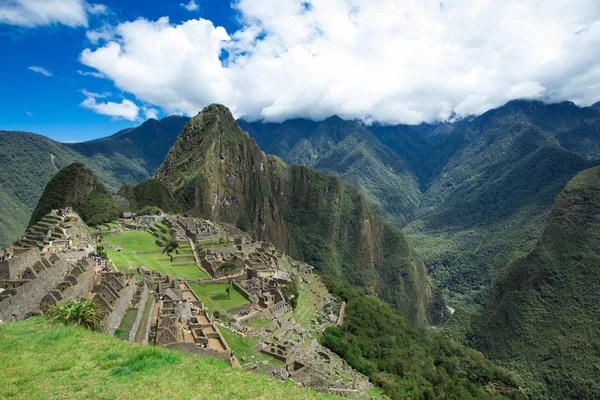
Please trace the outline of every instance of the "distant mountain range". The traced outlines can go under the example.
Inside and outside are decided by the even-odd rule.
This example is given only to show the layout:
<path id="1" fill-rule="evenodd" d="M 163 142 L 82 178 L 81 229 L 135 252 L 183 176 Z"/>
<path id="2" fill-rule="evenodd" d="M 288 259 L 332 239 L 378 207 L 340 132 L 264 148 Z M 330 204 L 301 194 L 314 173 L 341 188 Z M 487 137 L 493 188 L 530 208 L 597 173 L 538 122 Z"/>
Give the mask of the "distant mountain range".
<path id="1" fill-rule="evenodd" d="M 557 196 L 569 180 L 578 172 L 598 164 L 600 157 L 600 114 L 593 108 L 580 108 L 569 102 L 549 105 L 534 101 L 511 101 L 504 106 L 474 118 L 450 124 L 406 126 L 367 126 L 333 117 L 319 123 L 303 120 L 288 121 L 281 124 L 241 123 L 242 128 L 248 131 L 267 152 L 277 155 L 287 162 L 310 166 L 340 177 L 361 190 L 386 220 L 403 229 L 435 280 L 466 306 L 482 299 L 477 296 L 481 289 L 488 287 L 498 269 L 528 253 L 541 233 L 545 217 Z"/>
<path id="2" fill-rule="evenodd" d="M 115 192 L 124 184 L 134 185 L 154 175 L 164 157 L 189 118 L 174 116 L 159 121 L 150 119 L 137 128 L 124 130 L 106 138 L 82 143 L 64 144 L 33 133 L 0 131 L 0 205 L 4 211 L 0 213 L 0 247 L 9 244 L 21 234 L 27 226 L 33 210 L 41 196 L 45 186 L 55 173 L 74 162 L 83 162 L 111 190 Z"/>

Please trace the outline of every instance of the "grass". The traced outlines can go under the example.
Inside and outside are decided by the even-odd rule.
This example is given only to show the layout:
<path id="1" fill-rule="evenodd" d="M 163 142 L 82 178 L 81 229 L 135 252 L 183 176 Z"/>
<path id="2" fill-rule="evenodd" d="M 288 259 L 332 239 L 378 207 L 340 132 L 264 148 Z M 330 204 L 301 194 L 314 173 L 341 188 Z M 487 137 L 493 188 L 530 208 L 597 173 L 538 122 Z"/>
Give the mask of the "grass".
<path id="1" fill-rule="evenodd" d="M 227 294 L 225 290 L 228 286 L 228 283 L 220 284 L 201 285 L 191 282 L 190 286 L 195 293 L 211 312 L 217 311 L 222 312 L 248 304 L 250 303 L 245 297 L 232 286 L 230 299 L 227 298 Z"/>
<path id="2" fill-rule="evenodd" d="M 268 319 L 262 319 L 260 320 L 254 321 L 247 324 L 245 324 L 249 327 L 254 328 L 262 328 L 267 327 L 271 325 L 272 321 Z"/>
<path id="3" fill-rule="evenodd" d="M 270 369 L 274 367 L 283 366 L 285 363 L 268 355 L 254 350 L 252 347 L 259 343 L 254 339 L 247 336 L 245 339 L 241 336 L 224 327 L 216 325 L 217 327 L 225 339 L 230 348 L 234 351 L 236 357 L 242 366 L 253 363 L 257 363 L 258 368 L 262 370 Z M 247 358 L 246 361 L 241 361 L 243 356 Z M 267 361 L 269 364 L 263 364 L 263 361 Z"/>
<path id="4" fill-rule="evenodd" d="M 186 265 L 173 265 L 168 258 L 169 257 L 161 253 L 161 248 L 155 244 L 156 238 L 146 231 L 125 231 L 121 235 L 113 236 L 107 236 L 103 238 L 104 243 L 123 248 L 120 252 L 107 247 L 106 248 L 107 253 L 119 270 L 124 270 L 136 267 L 140 265 L 152 270 L 175 277 L 179 277 L 185 279 L 203 279 L 208 278 L 207 274 L 199 268 L 192 262 Z M 140 253 L 154 252 L 150 254 L 140 254 Z"/>
<path id="5" fill-rule="evenodd" d="M 115 332 L 115 337 L 124 341 L 128 341 L 130 333 L 137 316 L 138 311 L 136 307 L 133 309 L 128 309 L 125 314 L 118 329 Z"/>
<path id="6" fill-rule="evenodd" d="M 43 317 L 35 317 L 23 321 L 0 325 L 0 398 L 5 399 L 123 399 L 141 398 L 148 399 L 254 399 L 258 398 L 313 399 L 335 398 L 298 387 L 291 382 L 282 382 L 275 378 L 255 374 L 239 369 L 232 369 L 226 362 L 211 358 L 194 357 L 184 353 L 127 343 L 106 335 L 92 332 L 81 328 L 50 323 Z"/>
<path id="7" fill-rule="evenodd" d="M 143 336 L 147 327 L 149 319 L 152 311 L 153 297 L 149 295 L 144 307 L 142 318 L 138 327 L 135 337 L 135 342 L 140 343 L 145 339 Z"/>

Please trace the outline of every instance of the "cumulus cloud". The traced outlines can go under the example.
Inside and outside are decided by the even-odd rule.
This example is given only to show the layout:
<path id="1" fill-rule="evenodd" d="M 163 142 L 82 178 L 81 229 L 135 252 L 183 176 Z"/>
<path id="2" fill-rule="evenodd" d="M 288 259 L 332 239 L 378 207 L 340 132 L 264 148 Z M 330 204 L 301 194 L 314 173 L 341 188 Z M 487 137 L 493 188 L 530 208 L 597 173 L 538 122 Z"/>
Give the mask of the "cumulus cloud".
<path id="1" fill-rule="evenodd" d="M 469 0 L 408 0 L 400 2 L 393 0 L 265 0 L 259 3 L 251 0 L 235 1 L 242 28 L 230 33 L 202 18 L 172 25 L 166 16 L 156 21 L 140 20 L 118 24 L 100 47 L 83 50 L 80 57 L 81 62 L 107 76 L 119 89 L 133 94 L 141 101 L 161 107 L 167 112 L 194 114 L 210 102 L 220 102 L 230 107 L 236 116 L 275 121 L 296 117 L 323 119 L 335 113 L 346 118 L 387 123 L 420 123 L 478 114 L 516 98 L 535 98 L 547 101 L 572 100 L 581 105 L 589 105 L 600 99 L 600 45 L 600 4 L 595 0 L 576 0 L 566 3 L 560 0 L 488 0 L 475 3 Z"/>
<path id="2" fill-rule="evenodd" d="M 181 3 L 180 5 L 189 11 L 197 11 L 199 8 L 198 4 L 193 0 L 189 0 L 191 1 L 188 3 Z"/>
<path id="3" fill-rule="evenodd" d="M 84 26 L 88 26 L 88 22 L 86 10 L 86 3 L 82 0 L 10 0 L 1 2 L 0 7 L 0 23 L 20 26 L 25 27 L 33 27 L 41 25 L 60 24 L 72 27 Z"/>
<path id="4" fill-rule="evenodd" d="M 123 99 L 121 103 L 109 102 L 102 103 L 97 101 L 98 98 L 104 98 L 109 96 L 109 94 L 100 94 L 86 91 L 85 88 L 81 91 L 87 98 L 79 105 L 83 107 L 91 110 L 98 114 L 110 116 L 116 119 L 123 119 L 133 121 L 137 119 L 139 112 L 139 107 L 133 102 L 127 99 Z"/>
<path id="5" fill-rule="evenodd" d="M 46 69 L 42 67 L 36 66 L 29 66 L 28 69 L 37 73 L 39 73 L 45 76 L 50 77 L 52 76 L 52 73 Z"/>

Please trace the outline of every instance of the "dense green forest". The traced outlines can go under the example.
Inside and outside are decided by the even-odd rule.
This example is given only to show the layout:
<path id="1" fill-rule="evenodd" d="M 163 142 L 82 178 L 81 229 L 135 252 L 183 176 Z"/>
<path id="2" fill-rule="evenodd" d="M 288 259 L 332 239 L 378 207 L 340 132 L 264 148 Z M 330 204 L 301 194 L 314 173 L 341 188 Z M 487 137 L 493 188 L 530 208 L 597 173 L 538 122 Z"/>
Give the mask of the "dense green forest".
<path id="1" fill-rule="evenodd" d="M 600 343 L 598 333 L 600 329 L 600 215 L 600 166 L 583 172 L 574 177 L 558 197 L 548 217 L 543 234 L 530 254 L 507 267 L 493 285 L 490 298 L 473 334 L 475 344 L 491 358 L 521 374 L 525 378 L 531 398 L 562 398 L 595 399 L 600 395 Z"/>
<path id="2" fill-rule="evenodd" d="M 78 163 L 74 163 L 59 171 L 48 183 L 31 217 L 29 226 L 34 225 L 52 210 L 72 206 L 87 225 L 96 225 L 112 221 L 119 218 L 121 211 L 120 205 L 114 200 L 113 196 L 85 165 Z"/>
<path id="3" fill-rule="evenodd" d="M 326 280 L 329 290 L 340 299 L 347 303 L 345 320 L 342 326 L 328 327 L 321 343 L 344 358 L 352 367 L 366 375 L 394 399 L 482 399 L 503 398 L 526 399 L 527 397 L 520 388 L 521 382 L 514 374 L 487 361 L 481 353 L 467 348 L 427 328 L 411 323 L 402 315 L 395 312 L 385 303 L 373 296 L 367 296 L 360 290 L 343 283 L 336 279 L 330 278 Z"/>

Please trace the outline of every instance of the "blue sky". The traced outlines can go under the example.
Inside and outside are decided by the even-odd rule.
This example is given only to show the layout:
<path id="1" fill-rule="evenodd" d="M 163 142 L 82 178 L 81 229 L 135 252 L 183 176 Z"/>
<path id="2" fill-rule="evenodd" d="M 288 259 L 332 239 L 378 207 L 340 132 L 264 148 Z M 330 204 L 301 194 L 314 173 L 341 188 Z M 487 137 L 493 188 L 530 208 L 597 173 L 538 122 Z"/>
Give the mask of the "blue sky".
<path id="1" fill-rule="evenodd" d="M 135 1 L 102 1 L 111 11 L 107 14 L 89 17 L 89 28 L 81 27 L 73 28 L 60 24 L 44 25 L 31 28 L 0 23 L 0 46 L 2 57 L 0 65 L 0 85 L 3 94 L 0 98 L 0 129 L 26 131 L 42 134 L 58 141 L 82 141 L 110 135 L 122 129 L 140 124 L 141 119 L 130 121 L 97 114 L 79 105 L 86 97 L 79 91 L 84 90 L 101 93 L 110 92 L 117 101 L 120 97 L 135 100 L 135 96 L 118 90 L 110 81 L 82 75 L 78 71 L 92 71 L 79 62 L 79 54 L 85 48 L 90 46 L 90 42 L 86 37 L 86 32 L 107 22 L 114 23 L 124 20 L 134 20 L 140 17 L 155 19 L 168 15 L 173 24 L 200 17 L 209 19 L 231 30 L 235 30 L 237 25 L 235 15 L 228 1 L 197 0 L 198 10 L 190 11 L 181 6 L 182 1 L 139 0 Z M 41 66 L 53 75 L 49 76 L 29 70 L 29 66 Z M 159 117 L 168 116 L 157 108 Z"/>
<path id="2" fill-rule="evenodd" d="M 154 0 L 0 0 L 0 129 L 31 131 L 62 141 L 82 141 L 109 135 L 127 127 L 139 125 L 144 119 L 175 114 L 194 115 L 213 101 L 227 105 L 236 117 L 275 122 L 291 118 L 321 120 L 335 114 L 343 118 L 388 124 L 448 121 L 482 113 L 513 99 L 534 99 L 550 102 L 569 100 L 582 107 L 600 101 L 600 4 L 597 0 L 443 0 L 191 0 L 166 1 Z"/>

